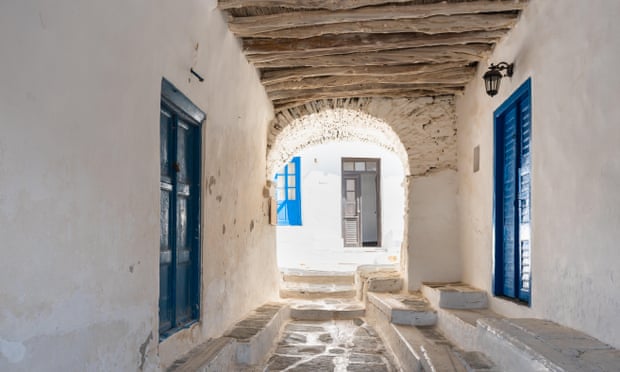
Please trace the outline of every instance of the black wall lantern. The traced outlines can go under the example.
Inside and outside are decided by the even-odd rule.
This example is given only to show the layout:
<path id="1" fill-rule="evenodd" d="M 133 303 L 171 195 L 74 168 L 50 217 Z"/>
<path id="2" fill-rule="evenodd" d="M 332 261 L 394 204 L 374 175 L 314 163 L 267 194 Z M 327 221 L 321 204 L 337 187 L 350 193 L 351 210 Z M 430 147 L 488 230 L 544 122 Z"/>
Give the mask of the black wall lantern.
<path id="1" fill-rule="evenodd" d="M 505 62 L 501 62 L 496 65 L 492 64 L 489 66 L 489 70 L 483 75 L 483 77 L 485 84 L 485 88 L 488 95 L 492 97 L 498 93 L 500 85 L 501 78 L 505 76 L 512 77 L 513 73 L 514 64 L 509 64 Z M 506 71 L 505 75 L 502 75 L 502 71 Z"/>

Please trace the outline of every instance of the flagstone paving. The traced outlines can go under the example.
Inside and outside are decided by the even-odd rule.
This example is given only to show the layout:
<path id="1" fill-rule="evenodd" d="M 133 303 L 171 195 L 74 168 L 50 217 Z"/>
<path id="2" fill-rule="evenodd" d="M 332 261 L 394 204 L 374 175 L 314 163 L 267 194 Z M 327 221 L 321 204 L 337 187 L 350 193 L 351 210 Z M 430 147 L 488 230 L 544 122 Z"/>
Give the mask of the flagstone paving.
<path id="1" fill-rule="evenodd" d="M 395 369 L 383 343 L 374 329 L 360 318 L 350 320 L 306 321 L 292 321 L 286 325 L 282 335 L 273 353 L 262 370 L 269 371 L 311 372 L 322 371 L 345 372 L 343 371 L 393 372 Z"/>

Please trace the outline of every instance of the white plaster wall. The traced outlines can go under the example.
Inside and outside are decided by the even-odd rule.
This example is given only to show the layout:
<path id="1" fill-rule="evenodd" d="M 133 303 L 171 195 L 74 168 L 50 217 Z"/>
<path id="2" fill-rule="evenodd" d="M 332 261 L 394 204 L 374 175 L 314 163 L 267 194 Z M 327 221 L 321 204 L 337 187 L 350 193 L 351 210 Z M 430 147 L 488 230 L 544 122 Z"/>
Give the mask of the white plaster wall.
<path id="1" fill-rule="evenodd" d="M 461 280 L 461 256 L 458 247 L 458 223 L 457 200 L 458 177 L 456 171 L 450 170 L 442 170 L 425 176 L 409 178 L 409 217 L 407 262 L 406 266 L 409 290 L 418 290 L 422 282 L 449 282 Z"/>
<path id="2" fill-rule="evenodd" d="M 354 270 L 357 265 L 366 264 L 388 264 L 398 262 L 404 231 L 404 212 L 405 198 L 403 184 L 405 171 L 402 163 L 397 154 L 377 145 L 361 142 L 338 142 L 307 147 L 296 155 L 301 157 L 302 185 L 302 226 L 277 226 L 278 263 L 280 267 L 293 268 L 309 268 L 327 270 Z M 381 158 L 380 190 L 381 194 L 382 248 L 344 248 L 342 239 L 341 182 L 341 161 L 343 157 Z"/>
<path id="3" fill-rule="evenodd" d="M 620 25 L 617 21 L 620 5 L 618 1 L 596 0 L 592 1 L 566 0 L 559 6 L 556 0 L 538 0 L 530 3 L 513 31 L 498 44 L 489 62 L 515 61 L 515 74 L 512 79 L 503 79 L 499 94 L 493 98 L 486 96 L 481 79 L 477 78 L 468 86 L 463 97 L 457 98 L 459 175 L 460 244 L 463 252 L 463 279 L 473 285 L 491 291 L 493 240 L 492 230 L 493 192 L 493 111 L 528 78 L 532 77 L 532 258 L 533 282 L 531 308 L 492 298 L 491 308 L 509 316 L 547 318 L 588 333 L 616 347 L 620 347 L 620 250 L 617 245 L 620 240 L 620 152 L 619 98 L 620 76 L 612 70 L 620 56 Z M 472 173 L 473 147 L 480 145 L 480 172 Z M 476 76 L 481 77 L 487 66 L 483 62 Z"/>
<path id="4" fill-rule="evenodd" d="M 157 370 L 183 352 L 196 343 L 221 334 L 227 326 L 258 305 L 276 296 L 278 278 L 275 251 L 275 229 L 267 224 L 267 200 L 263 194 L 267 125 L 273 114 L 255 71 L 246 61 L 216 8 L 216 0 L 79 2 L 63 0 L 53 2 L 8 0 L 0 2 L 0 48 L 3 57 L 0 72 L 0 271 L 0 370 L 22 371 L 45 370 L 85 371 L 92 370 Z M 166 77 L 209 115 L 204 127 L 202 323 L 158 345 L 159 133 L 160 78 Z M 204 84 L 189 76 L 191 66 L 206 77 Z"/>

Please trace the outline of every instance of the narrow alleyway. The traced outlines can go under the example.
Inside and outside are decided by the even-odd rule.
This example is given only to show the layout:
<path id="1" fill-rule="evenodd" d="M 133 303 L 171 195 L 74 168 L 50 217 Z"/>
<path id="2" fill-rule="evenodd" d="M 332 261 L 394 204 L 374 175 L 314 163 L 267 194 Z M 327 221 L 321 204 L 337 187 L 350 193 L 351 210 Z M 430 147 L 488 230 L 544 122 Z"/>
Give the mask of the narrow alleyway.
<path id="1" fill-rule="evenodd" d="M 373 328 L 360 318 L 350 320 L 306 321 L 292 321 L 287 324 L 273 354 L 268 360 L 267 365 L 256 369 L 258 370 L 273 371 L 294 371 L 298 372 L 307 371 L 374 371 L 381 372 L 395 371 L 391 357 L 386 350 L 383 342 Z"/>

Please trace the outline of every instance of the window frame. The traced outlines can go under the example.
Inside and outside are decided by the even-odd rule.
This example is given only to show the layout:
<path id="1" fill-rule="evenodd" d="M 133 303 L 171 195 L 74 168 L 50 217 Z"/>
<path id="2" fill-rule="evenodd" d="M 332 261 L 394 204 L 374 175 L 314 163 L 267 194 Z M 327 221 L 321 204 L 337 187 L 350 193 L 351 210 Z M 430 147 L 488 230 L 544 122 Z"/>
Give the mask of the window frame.
<path id="1" fill-rule="evenodd" d="M 302 226 L 301 183 L 301 158 L 296 156 L 286 163 L 280 171 L 276 172 L 274 178 L 276 189 L 277 221 L 277 226 Z M 295 186 L 290 186 L 290 177 L 294 177 Z M 279 179 L 283 177 L 283 187 L 280 188 Z M 294 189 L 294 199 L 290 198 L 290 191 Z M 290 171 L 291 164 L 295 164 L 293 172 Z M 285 198 L 279 198 L 281 194 Z"/>

